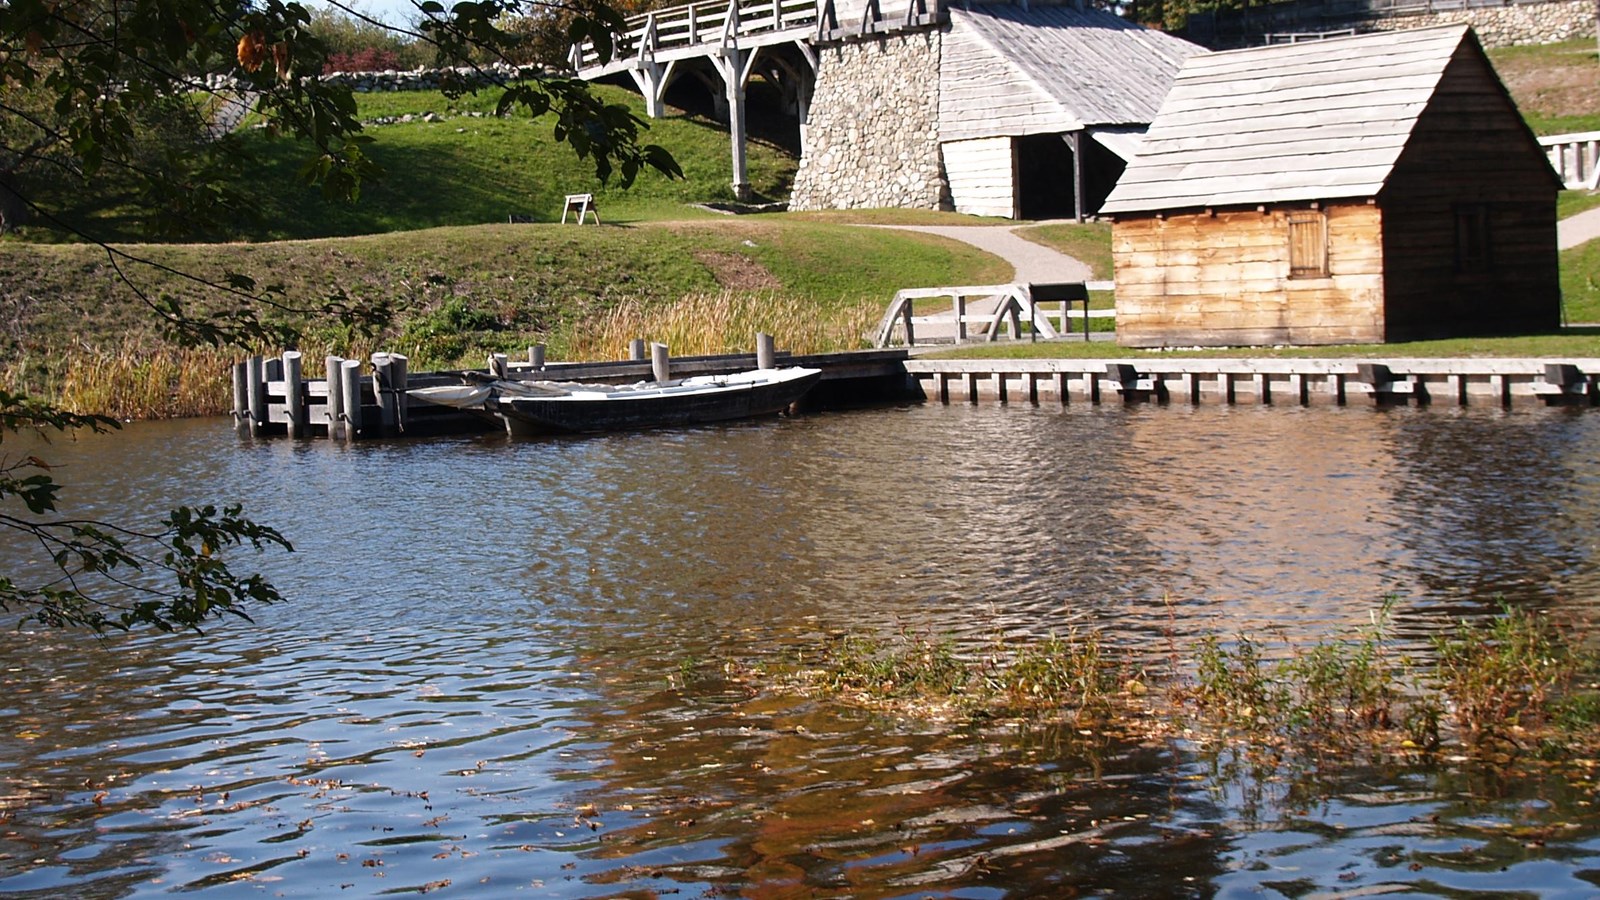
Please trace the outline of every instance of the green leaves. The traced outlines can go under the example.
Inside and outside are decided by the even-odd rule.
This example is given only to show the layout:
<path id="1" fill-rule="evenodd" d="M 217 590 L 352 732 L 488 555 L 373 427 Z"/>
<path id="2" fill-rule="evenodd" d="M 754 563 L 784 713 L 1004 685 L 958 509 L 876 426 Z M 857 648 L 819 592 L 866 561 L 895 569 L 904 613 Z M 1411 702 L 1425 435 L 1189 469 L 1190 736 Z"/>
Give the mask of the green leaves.
<path id="1" fill-rule="evenodd" d="M 262 575 L 237 576 L 222 557 L 229 548 L 293 551 L 289 542 L 279 531 L 244 517 L 240 506 L 177 507 L 154 530 L 141 530 L 103 522 L 43 517 L 57 511 L 59 488 L 44 460 L 31 455 L 19 458 L 0 456 L 0 528 L 18 533 L 42 548 L 55 575 L 41 576 L 39 585 L 20 585 L 13 575 L 0 575 L 0 610 L 22 613 L 22 621 L 57 627 L 84 627 L 98 631 L 151 627 L 159 630 L 196 629 L 210 620 L 227 614 L 247 619 L 250 605 L 279 602 L 284 598 Z M 44 432 L 81 427 L 104 431 L 117 425 L 105 417 L 77 415 L 0 390 L 0 437 L 26 429 Z M 27 515 L 10 512 L 13 503 L 21 503 Z"/>

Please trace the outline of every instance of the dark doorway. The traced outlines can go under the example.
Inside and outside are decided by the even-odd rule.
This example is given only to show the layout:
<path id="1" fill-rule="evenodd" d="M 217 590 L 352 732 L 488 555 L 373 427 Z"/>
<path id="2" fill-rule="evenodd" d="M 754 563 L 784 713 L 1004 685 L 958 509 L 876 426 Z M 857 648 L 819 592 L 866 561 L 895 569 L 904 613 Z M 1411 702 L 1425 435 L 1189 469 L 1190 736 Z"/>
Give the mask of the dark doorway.
<path id="1" fill-rule="evenodd" d="M 1021 217 L 1027 219 L 1070 218 L 1076 217 L 1074 159 L 1071 145 L 1064 134 L 1027 135 L 1017 139 L 1018 188 Z M 1094 215 L 1126 168 L 1126 162 L 1085 133 L 1080 133 L 1079 141 L 1082 154 L 1082 175 L 1084 195 L 1082 209 L 1084 216 Z"/>
<path id="2" fill-rule="evenodd" d="M 1016 139 L 1017 150 L 1019 214 L 1025 219 L 1067 218 L 1075 215 L 1073 157 L 1070 147 L 1060 134 L 1025 135 Z"/>

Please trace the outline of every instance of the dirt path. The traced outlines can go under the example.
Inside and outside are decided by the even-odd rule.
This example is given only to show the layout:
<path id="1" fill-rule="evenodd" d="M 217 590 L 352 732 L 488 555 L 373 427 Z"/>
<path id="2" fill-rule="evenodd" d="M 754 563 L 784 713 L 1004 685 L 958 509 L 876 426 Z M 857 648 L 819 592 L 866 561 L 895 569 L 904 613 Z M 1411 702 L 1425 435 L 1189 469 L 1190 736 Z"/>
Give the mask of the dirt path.
<path id="1" fill-rule="evenodd" d="M 1002 226 L 871 226 L 933 234 L 966 243 L 999 257 L 1011 264 L 1015 270 L 1011 281 L 1024 283 L 1067 282 L 1093 280 L 1093 273 L 1089 266 L 1077 259 L 1045 246 L 1027 240 L 1015 234 L 1013 228 Z"/>
<path id="2" fill-rule="evenodd" d="M 1558 248 L 1564 251 L 1600 237 L 1600 208 L 1585 211 L 1558 221 Z"/>

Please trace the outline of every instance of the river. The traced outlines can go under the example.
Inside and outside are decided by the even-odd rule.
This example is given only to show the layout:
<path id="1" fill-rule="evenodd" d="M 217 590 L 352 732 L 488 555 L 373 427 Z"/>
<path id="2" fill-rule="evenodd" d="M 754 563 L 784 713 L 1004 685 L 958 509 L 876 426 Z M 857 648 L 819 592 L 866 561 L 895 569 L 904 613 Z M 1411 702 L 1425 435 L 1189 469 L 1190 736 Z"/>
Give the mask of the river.
<path id="1" fill-rule="evenodd" d="M 240 440 L 218 419 L 145 423 L 44 448 L 67 487 L 64 513 L 142 521 L 180 503 L 244 501 L 248 515 L 282 528 L 297 552 L 239 559 L 266 572 L 291 601 L 195 634 L 94 637 L 25 629 L 0 654 L 0 895 L 115 897 L 181 892 L 257 897 L 424 893 L 548 897 L 838 897 L 1251 896 L 1593 896 L 1600 891 L 1600 832 L 1592 785 L 1557 779 L 1506 782 L 1459 764 L 1346 766 L 1294 778 L 1256 772 L 1187 742 L 1092 740 L 1043 728 L 952 726 L 796 698 L 720 675 L 719 661 L 792 660 L 842 630 L 952 634 L 967 647 L 1082 628 L 1157 664 L 1186 661 L 1197 639 L 1243 633 L 1302 643 L 1360 626 L 1392 595 L 1396 640 L 1406 647 L 1502 602 L 1589 622 L 1600 609 L 1600 415 L 1576 410 L 931 405 L 683 430 L 516 443 L 498 436 L 357 444 Z M 26 547 L 4 544 L 8 572 L 25 571 Z"/>

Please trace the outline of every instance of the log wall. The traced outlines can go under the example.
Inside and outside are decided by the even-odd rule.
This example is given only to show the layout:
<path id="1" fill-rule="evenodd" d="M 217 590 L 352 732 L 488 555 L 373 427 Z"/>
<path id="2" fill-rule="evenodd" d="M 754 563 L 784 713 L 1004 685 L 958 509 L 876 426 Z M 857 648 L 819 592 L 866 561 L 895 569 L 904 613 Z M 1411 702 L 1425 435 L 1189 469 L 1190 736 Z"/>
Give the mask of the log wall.
<path id="1" fill-rule="evenodd" d="M 1307 345 L 1380 342 L 1384 339 L 1383 216 L 1377 207 L 1363 202 L 1328 207 L 1329 276 L 1324 278 L 1289 278 L 1288 215 L 1308 208 L 1302 205 L 1171 215 L 1127 215 L 1112 226 L 1117 290 L 1117 332 L 1119 344 L 1136 347 L 1191 346 Z"/>
<path id="2" fill-rule="evenodd" d="M 1434 97 L 1421 117 L 1380 198 L 1388 225 L 1383 236 L 1387 260 L 1388 337 L 1389 341 L 1477 334 L 1503 334 L 1552 329 L 1560 325 L 1560 294 L 1555 205 L 1559 182 L 1541 148 L 1527 130 L 1510 99 L 1481 55 L 1463 45 L 1447 68 Z M 1476 266 L 1463 266 L 1457 217 L 1473 206 L 1482 210 L 1488 258 Z"/>

